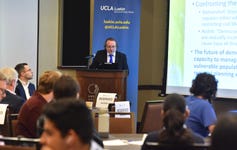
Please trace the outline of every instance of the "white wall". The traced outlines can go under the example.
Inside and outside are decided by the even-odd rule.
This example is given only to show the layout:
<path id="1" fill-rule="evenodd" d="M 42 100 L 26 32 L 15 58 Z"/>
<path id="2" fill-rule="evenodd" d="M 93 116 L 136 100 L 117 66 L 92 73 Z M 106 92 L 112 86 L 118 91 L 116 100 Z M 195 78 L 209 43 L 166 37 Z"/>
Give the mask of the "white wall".
<path id="1" fill-rule="evenodd" d="M 0 67 L 14 67 L 18 63 L 25 62 L 29 64 L 32 69 L 34 73 L 34 77 L 33 82 L 36 83 L 37 65 L 37 40 L 38 32 L 37 34 L 38 26 L 38 0 L 0 0 Z"/>

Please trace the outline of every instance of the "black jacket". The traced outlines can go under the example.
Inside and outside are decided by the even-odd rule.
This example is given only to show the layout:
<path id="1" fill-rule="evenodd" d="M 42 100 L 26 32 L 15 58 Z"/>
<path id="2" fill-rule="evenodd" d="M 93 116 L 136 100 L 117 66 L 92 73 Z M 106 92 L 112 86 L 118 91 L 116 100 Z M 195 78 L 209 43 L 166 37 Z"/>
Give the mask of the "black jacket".
<path id="1" fill-rule="evenodd" d="M 94 58 L 92 63 L 90 67 L 92 69 L 96 69 L 100 66 L 99 65 L 103 64 L 107 62 L 107 51 L 105 50 L 99 50 L 96 54 L 95 58 Z M 117 63 L 118 67 L 117 65 L 117 69 L 122 70 L 128 70 L 128 67 L 126 55 L 124 53 L 116 51 L 116 54 L 115 63 Z"/>
<path id="2" fill-rule="evenodd" d="M 5 97 L 1 100 L 0 104 L 9 104 L 8 106 L 10 110 L 10 113 L 18 113 L 20 109 L 24 102 L 24 99 L 19 96 L 13 94 L 8 91 L 6 91 L 6 97 Z"/>

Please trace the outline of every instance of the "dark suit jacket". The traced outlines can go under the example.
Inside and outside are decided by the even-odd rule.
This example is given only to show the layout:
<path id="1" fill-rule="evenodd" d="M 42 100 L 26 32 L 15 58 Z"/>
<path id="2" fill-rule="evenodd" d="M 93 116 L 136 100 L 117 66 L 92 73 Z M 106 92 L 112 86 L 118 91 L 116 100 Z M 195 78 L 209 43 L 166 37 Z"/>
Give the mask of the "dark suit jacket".
<path id="1" fill-rule="evenodd" d="M 17 84 L 15 91 L 16 94 L 21 97 L 25 100 L 27 99 L 26 96 L 23 86 L 19 80 L 18 79 Z M 35 88 L 34 84 L 30 83 L 29 82 L 28 90 L 29 88 L 30 96 L 34 93 L 35 89 Z"/>
<path id="2" fill-rule="evenodd" d="M 25 100 L 21 97 L 13 94 L 8 91 L 6 91 L 6 97 L 2 99 L 2 102 L 1 100 L 0 104 L 9 104 L 8 108 L 9 107 L 11 113 L 18 113 Z"/>
<path id="3" fill-rule="evenodd" d="M 101 50 L 97 51 L 95 58 L 94 58 L 92 63 L 90 67 L 90 68 L 94 69 L 98 68 L 98 66 L 106 62 L 107 62 L 107 51 L 105 50 Z M 126 55 L 124 53 L 116 51 L 116 54 L 115 63 L 119 64 L 118 65 L 117 69 L 124 70 L 128 70 L 128 67 Z"/>

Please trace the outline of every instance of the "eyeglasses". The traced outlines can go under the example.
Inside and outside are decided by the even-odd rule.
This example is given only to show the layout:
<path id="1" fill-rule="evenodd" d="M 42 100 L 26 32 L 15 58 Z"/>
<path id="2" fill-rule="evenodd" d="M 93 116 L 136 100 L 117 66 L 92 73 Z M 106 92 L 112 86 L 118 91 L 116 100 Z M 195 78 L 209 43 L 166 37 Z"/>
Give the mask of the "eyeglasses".
<path id="1" fill-rule="evenodd" d="M 33 70 L 29 69 L 24 71 L 25 72 L 29 72 L 30 71 L 31 72 Z"/>
<path id="2" fill-rule="evenodd" d="M 6 94 L 6 90 L 2 88 L 0 88 L 0 94 L 2 95 Z"/>
<path id="3" fill-rule="evenodd" d="M 116 48 L 116 46 L 106 46 L 106 48 Z"/>

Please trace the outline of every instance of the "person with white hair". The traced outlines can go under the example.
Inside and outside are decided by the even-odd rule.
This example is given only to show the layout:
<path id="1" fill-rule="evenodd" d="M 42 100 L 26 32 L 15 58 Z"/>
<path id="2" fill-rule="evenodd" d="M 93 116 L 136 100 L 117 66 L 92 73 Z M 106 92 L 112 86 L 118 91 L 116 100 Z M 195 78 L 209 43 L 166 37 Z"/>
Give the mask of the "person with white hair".
<path id="1" fill-rule="evenodd" d="M 0 69 L 0 72 L 6 76 L 6 82 L 7 84 L 5 92 L 6 96 L 0 101 L 0 104 L 8 104 L 8 106 L 11 114 L 12 113 L 18 113 L 20 109 L 24 102 L 24 99 L 21 97 L 16 95 L 15 91 L 17 79 L 18 79 L 18 74 L 14 68 L 9 67 L 5 67 Z"/>

